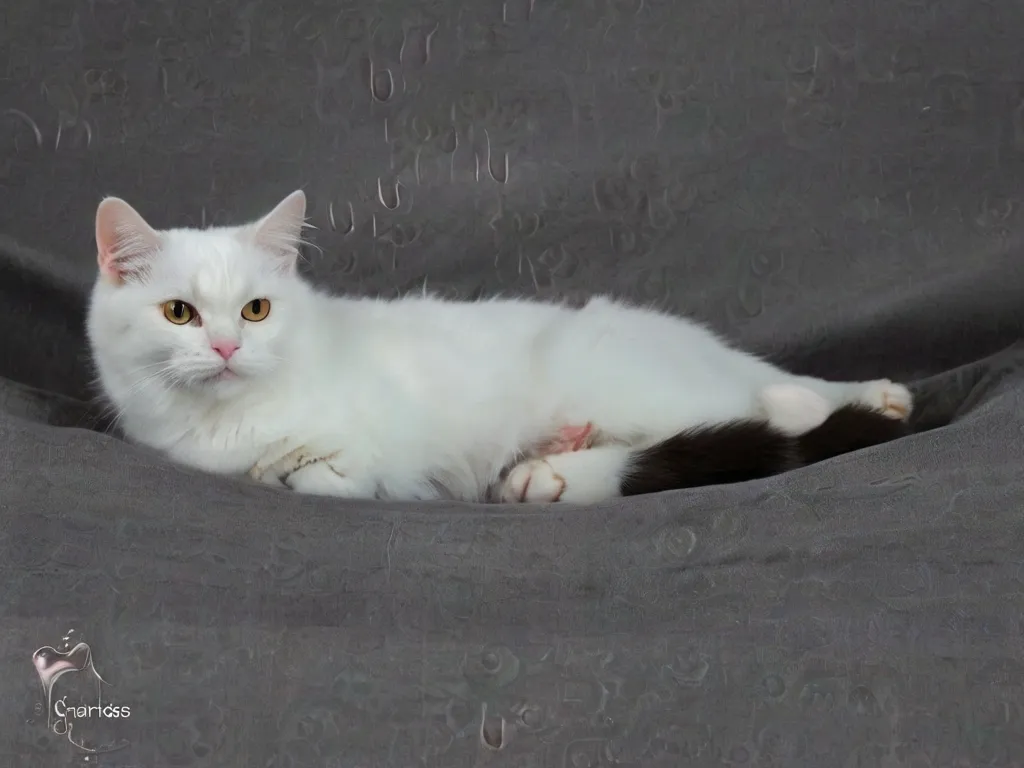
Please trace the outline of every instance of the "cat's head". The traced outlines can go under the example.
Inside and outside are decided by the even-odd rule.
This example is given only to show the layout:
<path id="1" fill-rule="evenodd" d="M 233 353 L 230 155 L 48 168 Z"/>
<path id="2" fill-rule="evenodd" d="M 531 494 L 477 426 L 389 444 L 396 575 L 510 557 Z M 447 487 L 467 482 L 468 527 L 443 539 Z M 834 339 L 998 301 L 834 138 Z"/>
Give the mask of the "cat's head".
<path id="1" fill-rule="evenodd" d="M 298 250 L 305 217 L 306 196 L 299 190 L 282 201 L 268 215 L 249 225 L 203 229 L 154 230 L 131 205 L 118 198 L 105 198 L 97 209 L 95 225 L 99 272 L 90 307 L 89 336 L 102 379 L 116 376 L 122 386 L 142 388 L 144 382 L 159 388 L 191 391 L 216 397 L 230 396 L 249 384 L 270 378 L 282 367 L 309 290 L 297 273 Z"/>

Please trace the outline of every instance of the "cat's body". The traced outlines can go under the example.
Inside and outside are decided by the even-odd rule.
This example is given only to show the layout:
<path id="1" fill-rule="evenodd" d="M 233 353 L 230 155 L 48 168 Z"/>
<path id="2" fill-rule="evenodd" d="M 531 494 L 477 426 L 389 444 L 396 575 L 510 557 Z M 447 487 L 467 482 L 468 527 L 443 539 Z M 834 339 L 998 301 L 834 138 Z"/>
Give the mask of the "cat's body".
<path id="1" fill-rule="evenodd" d="M 581 308 L 514 300 L 450 302 L 424 296 L 389 301 L 339 298 L 315 290 L 298 276 L 294 266 L 306 200 L 297 192 L 256 224 L 231 229 L 154 231 L 125 203 L 109 198 L 96 214 L 100 269 L 89 312 L 89 336 L 104 392 L 119 411 L 121 427 L 130 439 L 165 452 L 176 461 L 216 473 L 241 474 L 252 470 L 269 482 L 283 475 L 271 469 L 285 456 L 300 457 L 287 474 L 292 489 L 330 495 L 403 499 L 452 498 L 589 502 L 623 494 L 627 476 L 638 471 L 638 453 L 688 429 L 740 420 L 768 423 L 781 434 L 798 435 L 821 424 L 832 411 L 848 405 L 868 406 L 897 419 L 910 411 L 908 390 L 891 382 L 833 383 L 792 375 L 728 345 L 694 322 L 598 297 Z M 591 448 L 523 461 L 504 477 L 503 472 L 568 424 L 589 423 L 608 439 Z M 192 320 L 173 315 L 184 304 Z"/>

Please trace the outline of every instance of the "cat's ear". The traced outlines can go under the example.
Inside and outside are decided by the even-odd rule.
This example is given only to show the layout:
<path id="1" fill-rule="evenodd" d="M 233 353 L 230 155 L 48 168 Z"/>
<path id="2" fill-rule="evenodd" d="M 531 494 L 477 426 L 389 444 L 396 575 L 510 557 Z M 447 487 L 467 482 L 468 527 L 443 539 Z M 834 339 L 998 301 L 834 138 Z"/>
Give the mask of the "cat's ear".
<path id="1" fill-rule="evenodd" d="M 95 223 L 95 232 L 98 265 L 102 274 L 116 284 L 139 275 L 145 270 L 149 260 L 161 248 L 161 236 L 144 219 L 140 214 L 125 201 L 114 197 L 107 197 L 98 205 Z"/>
<path id="2" fill-rule="evenodd" d="M 306 205 L 306 196 L 302 190 L 297 190 L 284 199 L 268 214 L 251 226 L 251 234 L 257 246 L 279 257 L 282 267 L 287 271 L 291 271 L 295 268 L 298 257 L 302 231 L 305 225 Z"/>

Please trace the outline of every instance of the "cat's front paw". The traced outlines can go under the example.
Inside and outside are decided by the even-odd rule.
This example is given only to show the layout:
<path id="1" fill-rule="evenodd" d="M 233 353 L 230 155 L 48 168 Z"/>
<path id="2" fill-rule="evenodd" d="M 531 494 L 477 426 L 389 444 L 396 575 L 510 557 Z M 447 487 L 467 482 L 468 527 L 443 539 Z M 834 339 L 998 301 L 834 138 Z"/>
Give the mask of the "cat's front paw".
<path id="1" fill-rule="evenodd" d="M 905 420 L 911 415 L 913 407 L 913 397 L 909 389 L 905 386 L 886 379 L 866 382 L 859 401 L 864 405 L 875 410 L 892 419 Z"/>
<path id="2" fill-rule="evenodd" d="M 284 484 L 297 493 L 314 495 L 353 498 L 372 497 L 373 495 L 367 487 L 342 473 L 327 460 L 319 460 L 304 464 L 287 475 L 284 480 Z"/>
<path id="3" fill-rule="evenodd" d="M 285 487 L 284 478 L 293 471 L 311 458 L 311 452 L 304 447 L 292 448 L 290 443 L 285 440 L 280 440 L 267 448 L 260 460 L 248 471 L 250 478 L 260 483 L 277 487 Z"/>
<path id="4" fill-rule="evenodd" d="M 542 459 L 534 459 L 520 463 L 511 470 L 501 486 L 501 501 L 505 503 L 547 503 L 559 501 L 564 491 L 566 484 L 564 479 L 556 473 L 548 462 Z"/>

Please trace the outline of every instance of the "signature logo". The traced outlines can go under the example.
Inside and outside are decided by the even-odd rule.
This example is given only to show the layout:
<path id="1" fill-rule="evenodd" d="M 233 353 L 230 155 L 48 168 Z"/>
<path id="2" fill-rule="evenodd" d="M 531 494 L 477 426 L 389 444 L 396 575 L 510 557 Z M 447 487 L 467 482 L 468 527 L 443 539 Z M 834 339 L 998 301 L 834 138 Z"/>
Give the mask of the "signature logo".
<path id="1" fill-rule="evenodd" d="M 47 715 L 47 728 L 60 735 L 65 735 L 69 742 L 81 751 L 91 754 L 109 753 L 127 747 L 130 743 L 123 741 L 98 747 L 90 747 L 72 737 L 75 723 L 90 718 L 114 719 L 131 716 L 130 707 L 102 703 L 102 687 L 109 684 L 101 677 L 94 664 L 91 647 L 86 642 L 76 639 L 75 630 L 71 628 L 56 649 L 49 645 L 38 648 L 32 655 L 32 661 L 43 690 Z M 54 694 L 58 681 L 67 676 L 83 674 L 95 683 L 95 701 L 87 703 L 69 702 L 67 695 L 55 699 Z"/>

